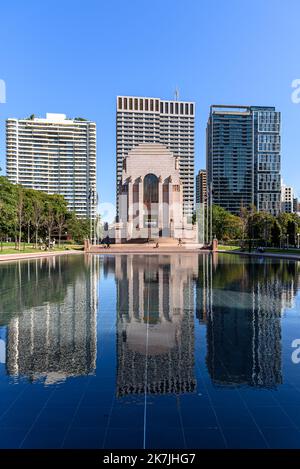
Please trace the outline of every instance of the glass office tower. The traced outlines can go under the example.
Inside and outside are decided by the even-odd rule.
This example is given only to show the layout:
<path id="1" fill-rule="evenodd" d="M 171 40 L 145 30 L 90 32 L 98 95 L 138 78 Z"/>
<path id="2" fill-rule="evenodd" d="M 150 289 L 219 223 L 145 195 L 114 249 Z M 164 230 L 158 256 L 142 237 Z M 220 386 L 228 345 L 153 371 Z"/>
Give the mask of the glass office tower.
<path id="1" fill-rule="evenodd" d="M 213 105 L 210 109 L 210 114 L 207 127 L 207 173 L 208 195 L 213 204 L 219 205 L 232 213 L 239 214 L 242 207 L 249 207 L 252 203 L 259 210 L 276 215 L 280 210 L 280 113 L 276 111 L 274 107 L 262 107 Z"/>
<path id="2" fill-rule="evenodd" d="M 253 118 L 253 124 L 254 136 L 253 140 L 254 146 L 253 150 L 254 154 L 254 202 L 258 211 L 265 211 L 277 216 L 281 209 L 281 154 L 280 127 L 281 117 L 280 112 L 275 111 L 275 107 L 250 107 Z"/>

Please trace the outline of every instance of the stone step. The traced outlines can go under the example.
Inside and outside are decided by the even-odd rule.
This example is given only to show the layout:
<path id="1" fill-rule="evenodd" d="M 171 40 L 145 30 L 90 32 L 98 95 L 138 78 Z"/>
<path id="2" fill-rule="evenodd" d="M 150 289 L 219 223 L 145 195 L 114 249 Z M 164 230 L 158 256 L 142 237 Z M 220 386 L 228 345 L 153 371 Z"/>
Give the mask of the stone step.
<path id="1" fill-rule="evenodd" d="M 163 244 L 174 245 L 178 245 L 178 240 L 170 237 L 159 237 L 154 239 L 154 243 L 158 242 L 160 245 Z"/>

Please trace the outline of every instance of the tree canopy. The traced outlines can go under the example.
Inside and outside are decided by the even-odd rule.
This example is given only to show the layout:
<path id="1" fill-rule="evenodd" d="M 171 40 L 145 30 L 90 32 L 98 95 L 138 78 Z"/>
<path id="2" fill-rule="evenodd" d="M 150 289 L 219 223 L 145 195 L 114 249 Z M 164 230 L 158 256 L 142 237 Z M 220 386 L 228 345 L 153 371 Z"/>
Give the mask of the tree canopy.
<path id="1" fill-rule="evenodd" d="M 68 210 L 67 202 L 63 196 L 57 194 L 51 195 L 44 192 L 26 188 L 20 185 L 10 183 L 6 177 L 0 175 L 0 239 L 5 239 L 10 238 L 15 240 L 20 244 L 22 241 L 33 242 L 37 245 L 40 238 L 44 239 L 47 238 L 57 237 L 59 244 L 62 238 L 68 234 L 75 242 L 82 242 L 84 238 L 89 237 L 90 231 L 90 221 L 76 217 L 76 214 Z"/>
<path id="2" fill-rule="evenodd" d="M 243 240 L 250 239 L 265 245 L 276 246 L 287 245 L 296 246 L 298 243 L 298 233 L 300 237 L 300 217 L 295 213 L 281 213 L 276 217 L 268 213 L 256 210 L 254 206 L 249 209 L 242 208 L 240 216 L 234 215 L 219 206 L 214 205 L 212 208 L 212 233 L 219 241 L 238 240 Z"/>

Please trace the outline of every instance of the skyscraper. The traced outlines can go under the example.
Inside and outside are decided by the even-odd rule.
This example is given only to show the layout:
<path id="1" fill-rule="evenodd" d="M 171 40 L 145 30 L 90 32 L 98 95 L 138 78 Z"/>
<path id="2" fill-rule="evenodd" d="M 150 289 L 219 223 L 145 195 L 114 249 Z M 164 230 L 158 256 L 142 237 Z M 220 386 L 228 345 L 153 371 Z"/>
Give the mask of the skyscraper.
<path id="1" fill-rule="evenodd" d="M 7 176 L 10 181 L 34 189 L 43 191 L 50 194 L 61 194 L 66 198 L 70 210 L 75 212 L 80 217 L 90 218 L 94 219 L 96 212 L 96 123 L 79 118 L 69 119 L 63 114 L 55 114 L 47 113 L 45 118 L 37 118 L 33 116 L 27 119 L 18 119 L 8 118 L 6 124 L 6 138 Z"/>
<path id="2" fill-rule="evenodd" d="M 178 158 L 179 164 L 180 178 L 183 185 L 183 196 L 184 214 L 188 216 L 192 215 L 194 207 L 194 129 L 195 105 L 193 102 L 171 101 L 162 100 L 158 98 L 153 98 L 122 96 L 117 96 L 117 137 L 116 141 L 117 165 L 116 171 L 117 197 L 117 214 L 119 214 L 118 201 L 119 186 L 121 181 L 122 175 L 123 162 L 132 148 L 142 143 L 159 143 L 164 145 Z"/>
<path id="3" fill-rule="evenodd" d="M 210 114 L 207 127 L 207 177 L 213 203 L 219 205 L 233 213 L 239 213 L 241 208 L 254 204 L 259 211 L 265 211 L 275 215 L 280 212 L 281 199 L 280 168 L 280 112 L 276 111 L 274 107 L 236 106 L 213 105 L 210 109 Z"/>
<path id="4" fill-rule="evenodd" d="M 293 188 L 285 185 L 286 184 L 282 184 L 281 189 L 281 210 L 286 213 L 291 213 L 296 212 L 294 192 Z"/>
<path id="5" fill-rule="evenodd" d="M 207 174 L 205 169 L 200 169 L 196 177 L 196 204 L 204 204 L 206 207 L 207 201 Z"/>

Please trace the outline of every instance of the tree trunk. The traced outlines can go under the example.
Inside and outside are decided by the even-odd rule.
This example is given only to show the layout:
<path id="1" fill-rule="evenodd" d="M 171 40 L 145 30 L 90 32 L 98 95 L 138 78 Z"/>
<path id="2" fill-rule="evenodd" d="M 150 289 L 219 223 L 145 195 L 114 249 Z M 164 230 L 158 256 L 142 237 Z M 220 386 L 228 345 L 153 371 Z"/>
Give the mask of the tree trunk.
<path id="1" fill-rule="evenodd" d="M 19 235 L 18 246 L 19 244 L 18 248 L 20 252 L 21 249 L 21 245 L 22 231 L 21 221 L 20 219 L 19 226 Z"/>

